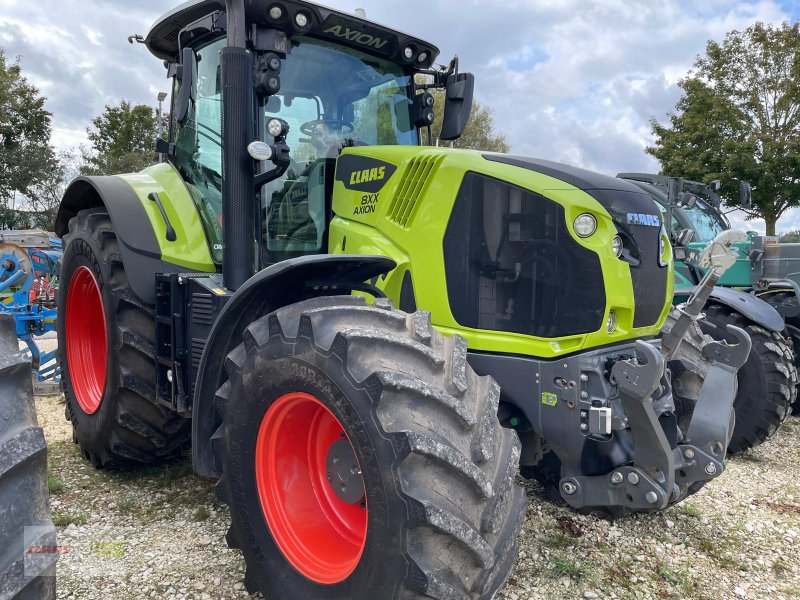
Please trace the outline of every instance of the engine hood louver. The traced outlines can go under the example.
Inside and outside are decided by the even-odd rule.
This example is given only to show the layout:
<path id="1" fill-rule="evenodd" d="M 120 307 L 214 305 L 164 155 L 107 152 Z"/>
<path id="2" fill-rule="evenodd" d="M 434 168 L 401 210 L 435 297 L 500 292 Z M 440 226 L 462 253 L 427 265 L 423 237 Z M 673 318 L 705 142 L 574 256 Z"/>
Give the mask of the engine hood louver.
<path id="1" fill-rule="evenodd" d="M 396 193 L 389 207 L 387 218 L 391 221 L 404 228 L 409 228 L 412 224 L 420 201 L 427 189 L 432 176 L 444 159 L 444 155 L 420 156 L 410 160 L 401 179 Z"/>

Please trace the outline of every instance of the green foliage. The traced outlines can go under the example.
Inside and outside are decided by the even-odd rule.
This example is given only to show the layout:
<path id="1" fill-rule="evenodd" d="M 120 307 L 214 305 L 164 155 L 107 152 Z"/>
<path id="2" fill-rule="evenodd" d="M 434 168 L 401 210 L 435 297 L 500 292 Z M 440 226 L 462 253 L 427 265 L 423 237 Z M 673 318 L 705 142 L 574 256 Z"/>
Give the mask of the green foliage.
<path id="1" fill-rule="evenodd" d="M 473 149 L 491 152 L 507 153 L 510 149 L 506 135 L 496 130 L 492 110 L 489 106 L 474 100 L 469 122 L 461 138 L 454 142 L 453 147 L 465 149 Z M 434 111 L 435 115 L 433 136 L 434 140 L 438 137 L 441 130 L 445 100 L 444 91 L 438 90 L 430 90 L 435 99 Z M 423 145 L 427 143 L 427 131 L 423 129 L 421 133 Z M 449 145 L 449 142 L 443 142 L 444 145 Z"/>
<path id="2" fill-rule="evenodd" d="M 47 184 L 57 164 L 50 142 L 51 128 L 51 115 L 44 107 L 45 99 L 36 87 L 28 83 L 21 71 L 19 60 L 10 62 L 0 48 L 0 229 L 28 227 L 29 216 L 15 211 L 15 201 L 19 195 L 29 199 L 36 198 L 39 187 Z"/>
<path id="3" fill-rule="evenodd" d="M 86 129 L 92 148 L 83 149 L 83 165 L 80 172 L 89 175 L 106 175 L 136 172 L 155 163 L 158 157 L 154 150 L 155 141 L 158 135 L 158 115 L 155 109 L 146 105 L 135 105 L 126 100 L 122 100 L 119 105 L 107 106 L 102 114 L 92 119 L 92 128 Z"/>
<path id="4" fill-rule="evenodd" d="M 663 173 L 701 181 L 721 180 L 724 200 L 730 205 L 735 203 L 740 182 L 747 181 L 753 186 L 753 210 L 748 214 L 765 219 L 768 235 L 774 235 L 777 219 L 789 208 L 800 204 L 800 24 L 774 26 L 758 23 L 742 31 L 730 31 L 721 44 L 714 41 L 708 42 L 705 55 L 698 58 L 693 72 L 679 84 L 685 93 L 676 105 L 676 112 L 668 115 L 669 124 L 663 126 L 654 119 L 650 122 L 657 143 L 646 150 L 661 162 Z"/>
<path id="5" fill-rule="evenodd" d="M 800 242 L 800 230 L 797 229 L 783 234 L 779 236 L 779 243 L 796 243 Z"/>

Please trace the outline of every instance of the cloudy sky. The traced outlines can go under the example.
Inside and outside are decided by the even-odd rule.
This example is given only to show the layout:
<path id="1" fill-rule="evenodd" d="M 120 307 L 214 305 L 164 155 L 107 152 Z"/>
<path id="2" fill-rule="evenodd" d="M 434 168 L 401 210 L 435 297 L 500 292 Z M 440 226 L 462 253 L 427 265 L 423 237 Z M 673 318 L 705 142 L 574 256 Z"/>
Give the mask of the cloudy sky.
<path id="1" fill-rule="evenodd" d="M 611 174 L 621 171 L 658 171 L 658 164 L 643 151 L 651 141 L 649 118 L 664 120 L 680 95 L 676 82 L 684 76 L 709 39 L 721 40 L 727 31 L 744 28 L 757 21 L 776 23 L 800 19 L 800 0 L 507 0 L 500 2 L 464 0 L 327 0 L 324 4 L 347 11 L 365 7 L 368 17 L 439 44 L 442 62 L 458 53 L 462 68 L 477 74 L 476 97 L 494 108 L 497 128 L 507 134 L 514 153 L 557 160 Z M 146 32 L 157 17 L 178 4 L 176 0 L 0 0 L 0 44 L 9 56 L 20 56 L 24 72 L 48 98 L 47 106 L 53 114 L 53 143 L 65 149 L 85 142 L 85 127 L 104 106 L 124 98 L 154 105 L 157 92 L 169 90 L 163 66 L 140 45 L 128 45 L 127 35 Z M 800 228 L 800 209 L 793 210 L 779 222 L 779 231 Z M 763 230 L 763 222 L 753 221 L 743 226 Z"/>

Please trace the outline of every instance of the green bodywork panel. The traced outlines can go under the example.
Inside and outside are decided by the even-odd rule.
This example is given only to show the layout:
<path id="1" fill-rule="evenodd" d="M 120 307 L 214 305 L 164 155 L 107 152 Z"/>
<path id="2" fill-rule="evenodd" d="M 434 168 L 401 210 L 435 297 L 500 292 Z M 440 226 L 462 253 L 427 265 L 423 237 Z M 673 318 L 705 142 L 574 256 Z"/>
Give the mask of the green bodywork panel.
<path id="1" fill-rule="evenodd" d="M 615 256 L 611 243 L 617 231 L 611 216 L 600 203 L 584 191 L 555 178 L 511 165 L 486 160 L 480 152 L 438 148 L 374 146 L 344 149 L 339 161 L 348 156 L 361 156 L 383 161 L 397 168 L 352 175 L 351 183 L 364 179 L 383 179 L 378 195 L 347 188 L 337 169 L 333 198 L 334 217 L 330 225 L 329 253 L 385 255 L 392 258 L 399 266 L 376 284 L 398 305 L 405 272 L 411 270 L 417 307 L 431 312 L 433 325 L 446 334 L 457 333 L 465 337 L 471 350 L 551 358 L 631 339 L 657 335 L 669 309 L 673 294 L 671 260 L 663 311 L 657 325 L 633 329 L 634 295 L 629 265 Z M 617 314 L 618 327 L 611 335 L 602 326 L 599 331 L 559 338 L 541 338 L 523 334 L 473 329 L 461 326 L 451 314 L 446 281 L 443 248 L 445 230 L 464 176 L 469 172 L 483 174 L 537 193 L 563 205 L 569 233 L 579 243 L 597 254 L 601 263 L 606 293 L 605 322 L 611 309 Z M 587 238 L 579 238 L 572 229 L 573 219 L 585 211 L 593 214 L 599 223 L 596 233 Z"/>
<path id="2" fill-rule="evenodd" d="M 749 254 L 751 250 L 751 241 L 734 244 L 739 253 L 736 263 L 725 272 L 716 285 L 721 287 L 746 288 L 752 286 L 751 263 L 749 259 Z M 685 301 L 688 297 L 690 288 L 696 286 L 690 276 L 688 269 L 683 261 L 675 261 L 674 282 L 675 297 L 672 303 L 677 304 Z M 706 245 L 705 243 L 690 243 L 689 248 L 698 252 L 702 252 Z M 698 268 L 698 272 L 702 275 L 704 271 Z"/>
<path id="3" fill-rule="evenodd" d="M 195 271 L 216 272 L 216 266 L 212 258 L 205 230 L 195 203 L 178 171 L 169 163 L 159 163 L 135 174 L 120 175 L 134 190 L 139 198 L 154 230 L 160 247 L 162 260 Z M 172 243 L 166 239 L 166 225 L 157 204 L 147 197 L 156 192 L 176 233 L 176 240 Z"/>

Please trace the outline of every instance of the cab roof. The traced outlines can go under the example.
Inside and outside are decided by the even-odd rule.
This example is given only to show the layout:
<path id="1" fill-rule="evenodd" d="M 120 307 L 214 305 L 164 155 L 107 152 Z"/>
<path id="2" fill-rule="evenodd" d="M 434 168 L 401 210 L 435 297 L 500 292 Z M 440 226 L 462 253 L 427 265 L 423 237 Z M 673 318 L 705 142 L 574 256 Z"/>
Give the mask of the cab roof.
<path id="1" fill-rule="evenodd" d="M 440 52 L 437 47 L 420 39 L 347 13 L 302 0 L 244 0 L 247 23 L 282 30 L 288 35 L 306 35 L 357 49 L 365 53 L 381 57 L 400 64 L 419 69 L 429 69 Z M 145 39 L 146 47 L 157 57 L 171 62 L 178 59 L 180 31 L 189 25 L 217 11 L 225 11 L 225 0 L 189 0 L 163 15 L 151 28 Z M 272 21 L 269 16 L 269 10 L 276 6 L 282 7 L 282 18 L 278 21 Z M 295 17 L 300 11 L 308 18 L 308 25 L 301 29 L 296 26 Z M 413 52 L 411 60 L 405 56 L 404 50 L 410 47 Z"/>

